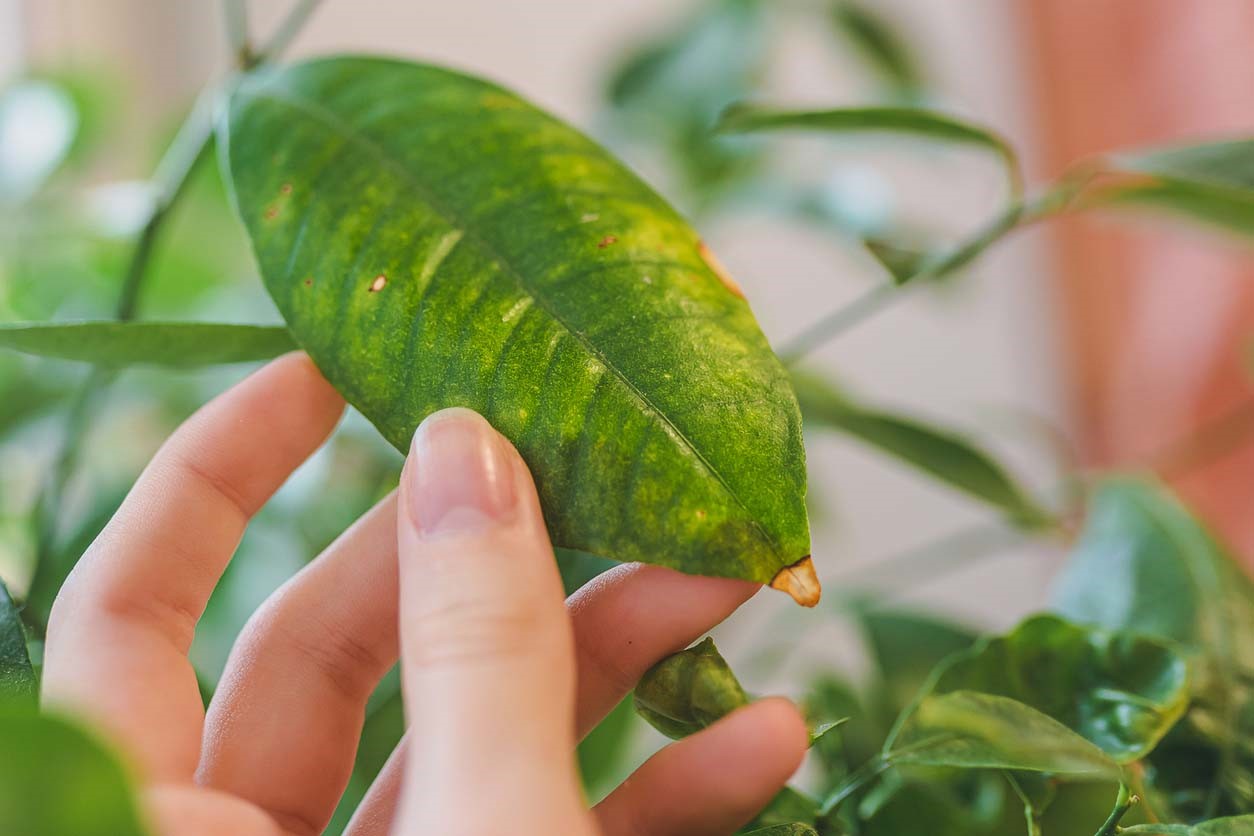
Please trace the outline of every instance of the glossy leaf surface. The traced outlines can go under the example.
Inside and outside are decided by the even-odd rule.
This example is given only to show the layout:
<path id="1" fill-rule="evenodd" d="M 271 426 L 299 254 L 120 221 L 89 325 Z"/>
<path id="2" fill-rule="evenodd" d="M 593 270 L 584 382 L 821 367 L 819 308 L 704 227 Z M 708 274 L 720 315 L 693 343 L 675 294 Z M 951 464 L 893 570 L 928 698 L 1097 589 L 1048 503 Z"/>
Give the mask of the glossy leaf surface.
<path id="1" fill-rule="evenodd" d="M 809 426 L 833 430 L 846 434 L 1000 510 L 1013 522 L 1028 527 L 1040 526 L 1049 518 L 1012 479 L 1006 469 L 969 439 L 954 431 L 928 424 L 913 418 L 864 406 L 819 376 L 802 372 L 793 372 L 794 383 L 803 414 Z"/>
<path id="2" fill-rule="evenodd" d="M 271 358 L 296 348 L 292 338 L 285 327 L 184 322 L 180 323 L 99 321 L 68 323 L 26 323 L 0 324 L 0 347 L 34 355 L 111 366 L 147 365 L 170 366 L 191 366 L 259 361 Z"/>
<path id="3" fill-rule="evenodd" d="M 1145 757 L 1180 718 L 1188 703 L 1188 666 L 1183 656 L 1166 644 L 1136 635 L 1083 628 L 1051 616 L 1040 616 L 1028 620 L 1006 636 L 981 641 L 969 651 L 943 663 L 885 751 L 892 762 L 1013 769 L 1098 777 L 1114 775 L 1116 766 Z"/>
<path id="4" fill-rule="evenodd" d="M 34 702 L 37 691 L 37 681 L 27 649 L 25 633 L 19 612 L 4 583 L 0 580 L 0 701 L 7 700 L 26 703 Z"/>
<path id="5" fill-rule="evenodd" d="M 498 86 L 434 67 L 371 58 L 338 58 L 303 64 L 246 81 L 231 100 L 227 159 L 239 206 L 269 291 L 300 343 L 339 390 L 401 450 L 420 421 L 435 409 L 456 405 L 477 409 L 518 446 L 535 475 L 554 545 L 623 560 L 657 563 L 689 572 L 767 581 L 810 554 L 800 418 L 788 379 L 746 305 L 686 223 L 644 183 L 584 136 Z"/>

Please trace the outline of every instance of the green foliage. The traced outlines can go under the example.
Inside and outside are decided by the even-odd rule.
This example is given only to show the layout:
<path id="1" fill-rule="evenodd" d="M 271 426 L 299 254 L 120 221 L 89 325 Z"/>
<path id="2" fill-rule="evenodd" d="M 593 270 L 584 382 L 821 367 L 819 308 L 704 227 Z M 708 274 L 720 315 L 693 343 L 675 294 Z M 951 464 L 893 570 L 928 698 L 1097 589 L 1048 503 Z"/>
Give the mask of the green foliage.
<path id="1" fill-rule="evenodd" d="M 103 366 L 156 365 L 180 367 L 256 361 L 271 358 L 296 348 L 287 329 L 281 326 L 226 325 L 203 323 L 120 322 L 103 321 L 54 324 L 30 323 L 0 323 L 0 346 L 33 355 L 92 363 Z"/>
<path id="2" fill-rule="evenodd" d="M 941 665 L 884 750 L 895 763 L 1030 770 L 1058 774 L 1105 777 L 1117 774 L 1116 764 L 1127 764 L 1147 755 L 1182 715 L 1188 702 L 1187 662 L 1168 644 L 1130 633 L 1115 633 L 1080 627 L 1052 616 L 1035 616 L 1004 637 L 985 640 Z"/>
<path id="3" fill-rule="evenodd" d="M 760 828 L 745 832 L 747 836 L 818 836 L 814 828 L 802 823 L 790 823 L 788 824 L 781 824 Z"/>
<path id="4" fill-rule="evenodd" d="M 838 431 L 848 435 L 998 509 L 1016 524 L 1029 528 L 1047 525 L 1050 516 L 1029 498 L 1028 494 L 1013 481 L 1005 469 L 971 440 L 951 430 L 939 428 L 908 417 L 866 407 L 818 376 L 794 371 L 793 381 L 803 416 L 808 426 Z"/>
<path id="5" fill-rule="evenodd" d="M 0 704 L 0 801 L 0 818 L 7 832 L 31 836 L 142 836 L 148 832 L 138 813 L 130 778 L 118 760 L 95 738 L 72 723 L 54 716 L 33 714 L 27 709 Z"/>
<path id="6" fill-rule="evenodd" d="M 916 58 L 899 32 L 872 11 L 870 5 L 850 0 L 837 0 L 832 7 L 832 21 L 837 32 L 859 52 L 867 66 L 883 80 L 890 95 L 902 98 L 912 98 L 924 89 L 924 79 Z"/>
<path id="7" fill-rule="evenodd" d="M 693 572 L 765 581 L 810 554 L 799 413 L 788 380 L 741 297 L 720 278 L 694 232 L 649 188 L 583 136 L 499 87 L 440 69 L 384 60 L 343 58 L 306 63 L 244 83 L 234 94 L 229 125 L 229 162 L 237 198 L 269 289 L 298 342 L 346 397 L 402 451 L 422 418 L 438 408 L 459 405 L 479 410 L 518 447 L 533 471 L 554 544 L 623 560 L 641 560 Z M 377 117 L 379 100 L 392 102 L 384 119 Z M 562 399 L 541 397 L 560 388 Z"/>

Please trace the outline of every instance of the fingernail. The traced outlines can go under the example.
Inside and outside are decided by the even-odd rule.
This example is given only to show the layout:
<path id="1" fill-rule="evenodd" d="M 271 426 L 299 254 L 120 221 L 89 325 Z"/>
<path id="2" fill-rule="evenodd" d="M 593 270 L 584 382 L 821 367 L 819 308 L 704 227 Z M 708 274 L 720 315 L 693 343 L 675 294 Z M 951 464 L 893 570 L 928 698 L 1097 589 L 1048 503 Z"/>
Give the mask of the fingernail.
<path id="1" fill-rule="evenodd" d="M 408 512 L 415 527 L 422 536 L 431 537 L 460 533 L 474 533 L 493 527 L 509 517 L 514 507 L 513 478 L 502 440 L 486 420 L 469 409 L 453 408 L 434 413 L 421 423 L 415 434 L 403 476 Z"/>

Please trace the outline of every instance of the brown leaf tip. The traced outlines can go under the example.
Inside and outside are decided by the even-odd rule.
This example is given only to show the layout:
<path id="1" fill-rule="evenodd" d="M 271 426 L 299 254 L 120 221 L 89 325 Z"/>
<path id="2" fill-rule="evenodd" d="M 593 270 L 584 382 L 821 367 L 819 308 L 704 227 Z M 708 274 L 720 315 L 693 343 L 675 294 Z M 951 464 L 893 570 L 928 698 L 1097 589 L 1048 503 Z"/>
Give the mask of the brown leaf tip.
<path id="1" fill-rule="evenodd" d="M 723 285 L 735 295 L 742 299 L 746 298 L 742 289 L 734 279 L 732 279 L 728 271 L 703 241 L 697 243 L 699 254 L 702 259 Z"/>
<path id="2" fill-rule="evenodd" d="M 386 275 L 381 274 L 376 276 L 369 287 L 369 292 L 376 293 L 384 289 L 388 281 Z"/>
<path id="3" fill-rule="evenodd" d="M 598 248 L 603 249 L 617 242 L 617 237 L 612 235 L 607 235 L 597 243 Z"/>
<path id="4" fill-rule="evenodd" d="M 769 587 L 784 592 L 793 598 L 800 606 L 813 607 L 818 604 L 821 596 L 821 586 L 811 559 L 808 555 L 795 563 L 780 570 L 771 581 Z"/>

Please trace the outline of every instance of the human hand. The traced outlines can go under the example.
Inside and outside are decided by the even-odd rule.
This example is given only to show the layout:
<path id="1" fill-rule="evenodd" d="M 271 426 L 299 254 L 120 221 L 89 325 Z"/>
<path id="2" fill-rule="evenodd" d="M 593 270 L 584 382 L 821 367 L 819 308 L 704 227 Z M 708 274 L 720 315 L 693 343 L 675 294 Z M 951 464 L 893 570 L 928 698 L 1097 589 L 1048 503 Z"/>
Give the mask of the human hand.
<path id="1" fill-rule="evenodd" d="M 801 761 L 807 742 L 805 726 L 791 703 L 762 699 L 655 756 L 590 812 L 580 794 L 573 753 L 575 741 L 593 728 L 655 661 L 698 638 L 756 591 L 756 584 L 683 575 L 657 567 L 629 565 L 609 571 L 565 602 L 532 481 L 518 453 L 479 416 L 461 409 L 429 417 L 415 437 L 398 493 L 385 499 L 265 602 L 242 632 L 206 715 L 188 653 L 197 621 L 252 515 L 334 428 L 344 404 L 305 356 L 279 358 L 202 409 L 169 438 L 67 581 L 53 609 L 45 652 L 44 700 L 93 717 L 131 756 L 143 784 L 145 803 L 161 834 L 309 835 L 324 830 L 349 779 L 368 696 L 399 656 L 409 730 L 347 831 L 354 836 L 393 834 L 532 834 L 654 836 L 731 833 L 767 803 Z"/>

